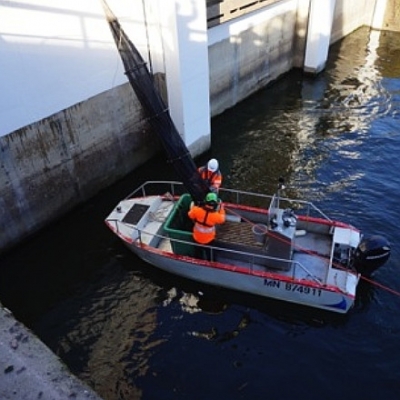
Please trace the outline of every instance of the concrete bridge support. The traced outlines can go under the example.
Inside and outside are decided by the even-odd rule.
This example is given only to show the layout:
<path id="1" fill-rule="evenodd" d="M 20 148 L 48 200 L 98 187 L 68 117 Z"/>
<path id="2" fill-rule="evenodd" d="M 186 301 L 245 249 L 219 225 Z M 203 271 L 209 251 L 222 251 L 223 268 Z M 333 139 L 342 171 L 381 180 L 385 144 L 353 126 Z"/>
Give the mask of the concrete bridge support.
<path id="1" fill-rule="evenodd" d="M 191 152 L 195 156 L 201 154 L 210 147 L 210 112 L 209 89 L 209 73 L 206 8 L 206 2 L 202 0 L 179 0 L 171 1 L 159 0 L 161 20 L 161 29 L 163 45 L 169 110 L 172 118 L 177 128 Z"/>
<path id="2" fill-rule="evenodd" d="M 393 31 L 400 32 L 400 2 L 397 0 L 376 0 L 376 3 L 374 15 L 371 26 L 373 29 L 384 30 L 388 30 Z"/>
<path id="3" fill-rule="evenodd" d="M 336 0 L 311 0 L 308 27 L 304 65 L 304 72 L 315 74 L 324 69 L 327 59 L 331 36 L 332 25 Z"/>

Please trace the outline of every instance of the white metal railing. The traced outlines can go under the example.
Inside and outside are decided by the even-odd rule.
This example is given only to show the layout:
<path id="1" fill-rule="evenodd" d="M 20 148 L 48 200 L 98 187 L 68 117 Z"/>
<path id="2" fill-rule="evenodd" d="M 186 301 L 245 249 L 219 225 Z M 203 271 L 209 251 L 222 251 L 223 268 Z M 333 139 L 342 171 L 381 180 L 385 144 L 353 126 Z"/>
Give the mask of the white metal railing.
<path id="1" fill-rule="evenodd" d="M 243 261 L 243 263 L 249 267 L 251 273 L 260 272 L 259 266 L 268 268 L 268 261 L 279 262 L 285 264 L 291 264 L 291 275 L 284 275 L 294 280 L 297 274 L 297 269 L 300 269 L 310 277 L 310 279 L 319 285 L 322 285 L 321 280 L 310 272 L 305 266 L 298 261 L 278 258 L 266 255 L 250 253 L 242 250 L 228 249 L 223 247 L 212 245 L 204 245 L 189 241 L 180 239 L 172 238 L 168 236 L 146 232 L 145 230 L 139 230 L 134 228 L 138 233 L 138 237 L 137 242 L 142 243 L 142 234 L 150 235 L 158 239 L 159 244 L 163 240 L 168 240 L 173 245 L 174 242 L 193 247 L 197 247 L 209 251 L 210 257 L 210 261 L 218 261 L 215 257 L 215 253 L 218 252 L 223 255 L 230 255 L 234 259 L 233 255 L 237 255 L 250 261 Z M 267 264 L 265 265 L 259 262 L 263 261 Z M 118 224 L 119 221 L 113 221 Z"/>
<path id="2" fill-rule="evenodd" d="M 186 191 L 185 187 L 182 182 L 176 181 L 147 181 L 144 183 L 127 196 L 126 199 L 136 197 L 140 195 L 145 196 L 156 194 L 160 194 L 162 192 L 169 193 L 173 196 L 182 194 Z"/>
<path id="3" fill-rule="evenodd" d="M 176 181 L 146 181 L 126 197 L 127 199 L 138 196 L 144 196 L 158 194 L 169 194 L 174 197 L 188 192 L 182 182 Z M 252 206 L 256 204 L 262 204 L 264 209 L 268 209 L 270 203 L 274 197 L 277 198 L 277 195 L 269 195 L 232 189 L 226 188 L 220 188 L 218 194 L 224 202 L 227 201 L 236 204 Z M 295 212 L 300 212 L 304 215 L 309 217 L 315 215 L 328 221 L 332 221 L 329 217 L 318 208 L 312 202 L 284 197 L 279 196 L 279 201 L 283 203 L 286 202 L 288 206 L 293 207 Z"/>

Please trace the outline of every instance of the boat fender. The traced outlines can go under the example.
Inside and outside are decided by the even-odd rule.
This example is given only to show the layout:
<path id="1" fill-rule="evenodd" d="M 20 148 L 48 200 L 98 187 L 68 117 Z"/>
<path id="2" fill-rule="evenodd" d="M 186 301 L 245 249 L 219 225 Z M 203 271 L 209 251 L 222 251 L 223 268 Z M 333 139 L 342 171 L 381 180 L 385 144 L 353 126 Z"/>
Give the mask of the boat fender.
<path id="1" fill-rule="evenodd" d="M 298 237 L 305 236 L 307 232 L 305 231 L 307 230 L 296 230 L 295 232 L 295 236 Z"/>

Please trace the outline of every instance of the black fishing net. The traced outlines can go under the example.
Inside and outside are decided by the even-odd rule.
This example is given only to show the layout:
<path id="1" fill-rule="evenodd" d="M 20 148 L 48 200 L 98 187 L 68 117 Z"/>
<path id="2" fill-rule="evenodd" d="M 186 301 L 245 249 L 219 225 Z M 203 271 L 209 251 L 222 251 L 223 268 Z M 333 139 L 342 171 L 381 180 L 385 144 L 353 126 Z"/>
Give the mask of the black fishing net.
<path id="1" fill-rule="evenodd" d="M 117 19 L 109 8 L 105 1 L 103 1 L 104 10 L 118 50 L 124 65 L 125 71 L 130 83 L 149 118 L 149 121 L 153 129 L 158 135 L 168 157 L 168 161 L 171 162 L 177 174 L 189 193 L 196 202 L 201 202 L 204 198 L 208 191 L 208 187 L 199 174 L 190 153 L 175 126 L 170 116 L 167 108 L 154 84 L 153 78 L 147 68 L 146 64 L 138 51 L 121 27 Z"/>

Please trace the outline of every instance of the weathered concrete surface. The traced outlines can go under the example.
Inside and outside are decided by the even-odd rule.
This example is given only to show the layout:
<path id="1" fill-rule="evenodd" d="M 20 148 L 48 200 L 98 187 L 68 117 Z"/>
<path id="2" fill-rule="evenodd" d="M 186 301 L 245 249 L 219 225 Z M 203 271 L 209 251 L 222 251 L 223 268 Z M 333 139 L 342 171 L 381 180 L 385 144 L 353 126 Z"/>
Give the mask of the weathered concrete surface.
<path id="1" fill-rule="evenodd" d="M 375 9 L 376 0 L 371 0 L 367 1 L 363 0 L 354 0 L 350 1 L 346 0 L 336 0 L 336 4 L 334 14 L 334 18 L 332 26 L 331 38 L 330 43 L 332 44 L 341 39 L 362 26 L 370 26 L 371 22 L 372 22 Z"/>
<path id="2" fill-rule="evenodd" d="M 0 138 L 0 251 L 7 249 L 64 214 L 73 207 L 85 201 L 130 172 L 156 154 L 160 149 L 158 138 L 151 132 L 141 106 L 128 83 L 101 94 L 35 123 Z"/>
<path id="3" fill-rule="evenodd" d="M 362 0 L 336 0 L 335 13 L 332 29 L 331 40 L 331 44 L 341 39 L 362 26 L 372 26 L 377 14 L 383 13 L 383 19 L 379 26 L 374 26 L 374 29 L 394 31 L 400 31 L 400 2 L 397 0 L 372 0 L 368 1 Z"/>
<path id="4" fill-rule="evenodd" d="M 397 0 L 387 0 L 387 6 L 384 18 L 383 25 L 380 29 L 385 30 L 400 32 L 400 2 Z"/>
<path id="5" fill-rule="evenodd" d="M 80 400 L 102 400 L 91 388 L 72 375 L 66 367 L 34 334 L 14 319 L 13 315 L 0 305 L 0 400 L 65 400 L 69 399 Z"/>
<path id="6" fill-rule="evenodd" d="M 292 7 L 282 6 L 282 11 L 275 12 L 270 18 L 259 23 L 252 23 L 250 28 L 235 35 L 219 41 L 209 47 L 210 83 L 210 96 L 211 116 L 215 116 L 230 108 L 265 86 L 286 72 L 293 68 L 294 58 L 293 44 L 296 31 L 296 2 Z"/>
<path id="7" fill-rule="evenodd" d="M 296 18 L 295 35 L 293 45 L 293 66 L 296 68 L 303 68 L 305 56 L 306 43 L 308 28 L 308 21 L 310 5 L 311 0 L 298 0 L 297 16 Z"/>

